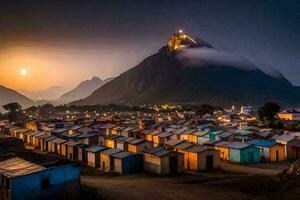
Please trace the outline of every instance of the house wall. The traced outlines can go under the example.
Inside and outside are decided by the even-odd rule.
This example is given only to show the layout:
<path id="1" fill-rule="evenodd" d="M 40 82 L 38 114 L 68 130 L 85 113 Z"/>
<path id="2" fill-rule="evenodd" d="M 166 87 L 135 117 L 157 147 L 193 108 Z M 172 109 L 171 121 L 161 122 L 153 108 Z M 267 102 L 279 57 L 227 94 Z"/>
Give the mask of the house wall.
<path id="1" fill-rule="evenodd" d="M 144 142 L 136 145 L 128 144 L 128 151 L 134 153 L 141 153 L 146 149 L 151 148 L 152 146 L 150 142 Z"/>
<path id="2" fill-rule="evenodd" d="M 111 139 L 106 139 L 105 142 L 105 146 L 109 148 L 115 148 L 115 141 Z"/>
<path id="3" fill-rule="evenodd" d="M 220 151 L 220 158 L 224 160 L 229 160 L 229 149 L 225 147 L 220 147 L 216 146 L 215 149 L 219 151 Z"/>
<path id="4" fill-rule="evenodd" d="M 96 157 L 95 153 L 91 152 L 87 152 L 87 165 L 89 166 L 96 167 Z"/>
<path id="5" fill-rule="evenodd" d="M 144 170 L 152 173 L 161 174 L 161 159 L 158 157 L 150 154 L 144 153 Z"/>
<path id="6" fill-rule="evenodd" d="M 253 152 L 254 158 L 254 162 L 259 162 L 260 160 L 260 152 L 258 148 L 254 147 L 246 147 L 248 148 L 241 149 L 240 162 L 242 164 L 251 163 L 249 159 L 249 157 L 248 153 Z M 231 150 L 230 153 L 231 155 Z"/>
<path id="7" fill-rule="evenodd" d="M 67 165 L 65 166 L 61 166 L 47 169 L 47 170 L 23 176 L 16 177 L 12 179 L 11 190 L 11 194 L 12 200 L 37 199 L 61 199 L 66 196 L 72 199 L 79 195 L 80 189 L 80 170 L 79 166 Z M 50 187 L 46 188 L 41 188 L 41 179 L 49 179 Z"/>
<path id="8" fill-rule="evenodd" d="M 67 155 L 67 146 L 64 144 L 62 144 L 61 147 L 61 155 L 66 157 Z"/>
<path id="9" fill-rule="evenodd" d="M 117 142 L 117 144 L 116 148 L 127 151 L 124 147 L 125 147 L 125 143 L 123 142 Z"/>
<path id="10" fill-rule="evenodd" d="M 204 143 L 209 141 L 209 138 L 207 137 L 198 137 L 197 143 L 203 145 L 201 144 L 205 144 Z"/>
<path id="11" fill-rule="evenodd" d="M 113 171 L 117 172 L 121 174 L 127 174 L 131 172 L 141 170 L 143 166 L 143 156 L 140 154 L 135 154 L 122 159 L 118 158 L 113 158 L 114 165 L 113 167 Z"/>
<path id="12" fill-rule="evenodd" d="M 153 142 L 156 144 L 160 144 L 159 136 L 158 135 L 154 135 L 156 136 L 153 136 Z"/>
<path id="13" fill-rule="evenodd" d="M 208 151 L 204 151 L 200 153 L 198 153 L 198 165 L 197 170 L 205 170 L 207 169 L 206 162 L 206 157 L 209 156 L 213 156 L 213 168 L 215 169 L 219 169 L 221 164 L 220 157 L 220 152 L 218 151 L 210 150 L 206 150 Z"/>
<path id="14" fill-rule="evenodd" d="M 182 135 L 182 133 L 179 137 L 180 140 L 188 140 L 188 135 Z"/>
<path id="15" fill-rule="evenodd" d="M 178 158 L 178 169 L 177 173 L 183 173 L 184 171 L 184 154 L 177 154 Z"/>
<path id="16" fill-rule="evenodd" d="M 151 142 L 153 141 L 153 136 L 150 134 L 146 134 L 145 136 L 145 140 Z"/>
<path id="17" fill-rule="evenodd" d="M 161 163 L 161 170 L 160 174 L 162 175 L 166 175 L 170 174 L 170 167 L 169 160 L 169 156 L 162 156 L 164 157 L 160 157 Z"/>
<path id="18" fill-rule="evenodd" d="M 101 170 L 107 171 L 111 171 L 111 159 L 110 155 L 104 154 L 101 153 L 100 156 L 101 154 L 100 161 L 100 166 Z"/>
<path id="19" fill-rule="evenodd" d="M 67 149 L 66 154 L 67 159 L 73 160 L 74 158 L 74 150 L 73 146 L 67 146 L 66 149 Z"/>
<path id="20" fill-rule="evenodd" d="M 229 152 L 229 160 L 233 162 L 237 162 L 240 163 L 241 161 L 241 155 L 240 150 L 236 149 L 230 149 Z"/>
<path id="21" fill-rule="evenodd" d="M 79 148 L 78 151 L 78 160 L 84 162 L 84 152 L 85 154 L 84 149 L 80 148 Z"/>
<path id="22" fill-rule="evenodd" d="M 195 143 L 199 142 L 197 140 L 197 136 L 193 135 L 188 135 L 188 141 Z"/>
<path id="23" fill-rule="evenodd" d="M 274 145 L 276 146 L 274 146 L 270 148 L 270 152 L 269 157 L 271 162 L 275 162 L 277 161 L 276 158 L 276 151 L 278 151 L 278 161 L 282 161 L 286 160 L 286 158 L 284 146 Z"/>
<path id="24" fill-rule="evenodd" d="M 260 155 L 261 159 L 268 161 L 270 160 L 270 153 L 269 148 L 263 147 L 256 147 L 259 148 L 260 152 Z"/>

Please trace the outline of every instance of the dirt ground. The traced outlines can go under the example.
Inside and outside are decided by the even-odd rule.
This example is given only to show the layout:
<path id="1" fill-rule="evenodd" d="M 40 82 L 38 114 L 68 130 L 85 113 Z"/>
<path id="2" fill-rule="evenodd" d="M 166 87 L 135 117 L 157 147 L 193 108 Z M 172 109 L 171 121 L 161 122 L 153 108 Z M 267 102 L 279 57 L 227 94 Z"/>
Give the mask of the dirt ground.
<path id="1" fill-rule="evenodd" d="M 138 174 L 132 175 L 106 178 L 102 177 L 93 177 L 83 176 L 81 180 L 83 185 L 86 185 L 95 188 L 99 196 L 105 199 L 112 199 L 134 200 L 138 199 L 149 200 L 158 199 L 171 200 L 191 199 L 189 200 L 198 199 L 225 200 L 239 199 L 241 200 L 254 199 L 267 199 L 263 196 L 243 194 L 242 192 L 232 190 L 228 188 L 224 188 L 207 185 L 205 183 L 213 180 L 200 177 L 189 179 L 191 178 L 185 176 L 174 178 L 169 178 L 153 177 L 152 175 Z"/>
<path id="2" fill-rule="evenodd" d="M 290 164 L 289 162 L 277 163 L 261 163 L 250 165 L 239 165 L 225 162 L 221 164 L 222 170 L 200 173 L 190 172 L 174 177 L 162 177 L 147 173 L 137 173 L 128 175 L 104 174 L 93 168 L 86 167 L 81 163 L 81 177 L 82 189 L 79 199 L 120 200 L 170 200 L 191 200 L 195 199 L 212 200 L 253 200 L 278 199 L 292 200 L 300 199 L 300 177 L 286 178 L 279 180 L 277 175 Z M 45 153 L 28 151 L 19 143 L 15 140 L 0 139 L 0 158 L 12 157 L 11 153 L 23 158 L 37 162 L 43 163 L 47 163 L 53 160 L 59 160 L 66 161 L 59 156 Z"/>
<path id="3" fill-rule="evenodd" d="M 229 163 L 222 163 L 222 170 L 203 173 L 198 173 L 192 172 L 183 174 L 176 177 L 162 177 L 147 173 L 138 173 L 120 176 L 111 174 L 109 175 L 103 175 L 93 169 L 83 168 L 83 173 L 81 180 L 83 187 L 90 199 L 129 200 L 134 200 L 138 199 L 147 200 L 183 200 L 203 199 L 216 200 L 245 200 L 283 199 L 284 194 L 277 195 L 273 192 L 281 189 L 281 183 L 274 180 L 274 176 L 281 172 L 289 163 L 266 164 L 259 164 L 247 166 L 243 166 Z M 299 199 L 291 197 L 290 199 Z"/>

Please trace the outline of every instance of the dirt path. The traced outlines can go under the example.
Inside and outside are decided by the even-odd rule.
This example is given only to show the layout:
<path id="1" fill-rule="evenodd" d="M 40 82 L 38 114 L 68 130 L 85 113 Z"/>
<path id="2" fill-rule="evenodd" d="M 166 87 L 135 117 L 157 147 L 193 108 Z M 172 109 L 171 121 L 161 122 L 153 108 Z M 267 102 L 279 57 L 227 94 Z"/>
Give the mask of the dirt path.
<path id="1" fill-rule="evenodd" d="M 240 165 L 228 163 L 223 163 L 221 164 L 221 168 L 226 171 L 234 172 L 239 173 L 253 174 L 253 175 L 257 174 L 257 175 L 261 174 L 260 175 L 274 176 L 278 174 L 283 170 L 288 167 L 290 163 L 288 162 L 283 162 L 281 163 L 261 163 L 249 165 Z"/>
<path id="2" fill-rule="evenodd" d="M 140 174 L 136 174 L 134 175 L 120 176 L 116 177 L 86 176 L 82 176 L 81 180 L 83 184 L 96 189 L 99 195 L 105 199 L 133 200 L 137 199 L 148 200 L 186 200 L 200 199 L 219 200 L 227 200 L 237 199 L 241 200 L 258 199 L 266 199 L 259 196 L 249 196 L 238 191 L 234 191 L 228 188 L 217 187 L 206 185 L 199 180 L 195 181 L 195 176 L 190 176 L 194 179 L 192 182 L 188 182 L 189 176 L 184 176 L 182 182 L 182 178 L 174 178 L 162 177 Z"/>

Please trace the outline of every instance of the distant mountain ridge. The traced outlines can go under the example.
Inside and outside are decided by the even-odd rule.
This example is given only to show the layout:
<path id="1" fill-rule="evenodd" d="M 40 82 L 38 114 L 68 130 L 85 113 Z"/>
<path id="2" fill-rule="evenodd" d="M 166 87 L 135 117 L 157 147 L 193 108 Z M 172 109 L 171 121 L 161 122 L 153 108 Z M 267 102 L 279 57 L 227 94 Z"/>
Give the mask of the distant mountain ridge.
<path id="1" fill-rule="evenodd" d="M 91 78 L 93 79 L 87 80 L 82 82 L 73 89 L 59 97 L 59 98 L 54 101 L 62 104 L 71 102 L 72 101 L 79 100 L 85 98 L 90 95 L 93 91 L 99 88 L 113 79 L 114 78 L 110 78 L 103 80 L 98 77 L 95 76 Z"/>
<path id="2" fill-rule="evenodd" d="M 23 106 L 24 107 L 30 106 L 34 105 L 34 102 L 32 100 L 25 96 L 21 94 L 16 91 L 9 88 L 5 87 L 1 85 L 0 86 L 0 104 L 1 110 L 3 105 L 10 103 L 12 103 L 16 102 Z"/>
<path id="3" fill-rule="evenodd" d="M 18 91 L 22 94 L 30 98 L 30 99 L 37 100 L 52 100 L 57 98 L 66 92 L 66 89 L 60 86 L 55 86 L 42 90 L 36 91 L 20 90 Z"/>
<path id="4" fill-rule="evenodd" d="M 177 39 L 183 40 L 186 38 L 179 33 L 171 38 L 167 46 L 162 47 L 157 53 L 144 59 L 141 63 L 122 74 L 95 91 L 87 98 L 70 103 L 73 105 L 89 105 L 114 103 L 121 104 L 132 104 L 130 105 L 149 103 L 206 103 L 220 105 L 235 105 L 240 104 L 255 105 L 260 105 L 268 101 L 272 101 L 277 102 L 282 105 L 295 105 L 300 104 L 300 98 L 299 89 L 295 87 L 282 75 L 276 77 L 268 75 L 244 58 L 229 54 L 219 52 L 206 42 L 189 40 L 182 42 Z"/>

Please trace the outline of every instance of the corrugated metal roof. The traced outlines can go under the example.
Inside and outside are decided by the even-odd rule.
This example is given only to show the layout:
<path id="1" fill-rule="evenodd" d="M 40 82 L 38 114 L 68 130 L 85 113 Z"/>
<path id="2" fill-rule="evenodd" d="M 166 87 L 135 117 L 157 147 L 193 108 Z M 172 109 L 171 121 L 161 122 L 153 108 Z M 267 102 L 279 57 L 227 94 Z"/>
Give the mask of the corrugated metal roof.
<path id="1" fill-rule="evenodd" d="M 167 145 L 168 145 L 172 146 L 177 145 L 184 142 L 185 141 L 178 139 L 174 139 L 176 140 L 170 140 L 165 143 Z"/>
<path id="2" fill-rule="evenodd" d="M 120 152 L 123 150 L 116 148 L 112 149 L 108 149 L 100 153 L 103 153 L 101 154 L 112 155 Z"/>
<path id="3" fill-rule="evenodd" d="M 251 142 L 252 145 L 262 147 L 268 147 L 268 148 L 273 146 L 276 145 L 276 141 L 274 140 L 255 140 Z"/>
<path id="4" fill-rule="evenodd" d="M 111 156 L 113 157 L 122 159 L 136 154 L 129 152 L 120 152 L 118 153 L 117 153 Z"/>
<path id="5" fill-rule="evenodd" d="M 162 132 L 158 134 L 158 136 L 163 138 L 166 137 L 172 136 L 174 133 L 168 132 Z"/>
<path id="6" fill-rule="evenodd" d="M 227 146 L 228 148 L 237 149 L 241 149 L 249 147 L 250 145 L 246 143 L 238 142 L 230 142 Z"/>
<path id="7" fill-rule="evenodd" d="M 137 144 L 144 142 L 144 140 L 142 139 L 136 139 L 132 140 L 127 143 L 132 144 L 134 145 Z"/>
<path id="8" fill-rule="evenodd" d="M 288 142 L 294 139 L 296 137 L 292 135 L 280 135 L 276 138 L 275 139 L 279 141 L 283 141 Z"/>
<path id="9" fill-rule="evenodd" d="M 197 152 L 195 153 L 203 152 L 209 150 L 215 150 L 213 148 L 201 145 L 195 145 L 191 147 L 186 149 L 186 151 L 191 152 Z"/>
<path id="10" fill-rule="evenodd" d="M 86 149 L 86 151 L 95 153 L 101 151 L 105 150 L 107 148 L 99 145 L 94 145 L 96 146 L 92 146 Z"/>
<path id="11" fill-rule="evenodd" d="M 144 150 L 145 153 L 153 154 L 154 153 L 165 149 L 161 146 L 160 146 L 153 148 Z"/>
<path id="12" fill-rule="evenodd" d="M 179 144 L 174 147 L 177 149 L 186 149 L 194 145 L 194 144 L 190 142 L 184 141 L 184 142 Z"/>
<path id="13" fill-rule="evenodd" d="M 288 144 L 291 145 L 293 147 L 300 148 L 300 140 L 295 140 L 297 139 L 293 140 Z"/>
<path id="14" fill-rule="evenodd" d="M 61 144 L 66 142 L 68 141 L 60 138 L 56 138 L 56 139 L 51 141 L 51 143 L 57 144 Z"/>
<path id="15" fill-rule="evenodd" d="M 74 146 L 81 144 L 79 142 L 71 141 L 67 142 L 64 144 L 66 145 L 75 147 Z"/>
<path id="16" fill-rule="evenodd" d="M 44 167 L 30 162 L 22 159 L 18 157 L 14 157 L 16 158 L 13 158 L 0 162 L 0 173 L 9 178 L 26 175 L 37 172 L 45 170 L 47 168 L 44 168 Z"/>

